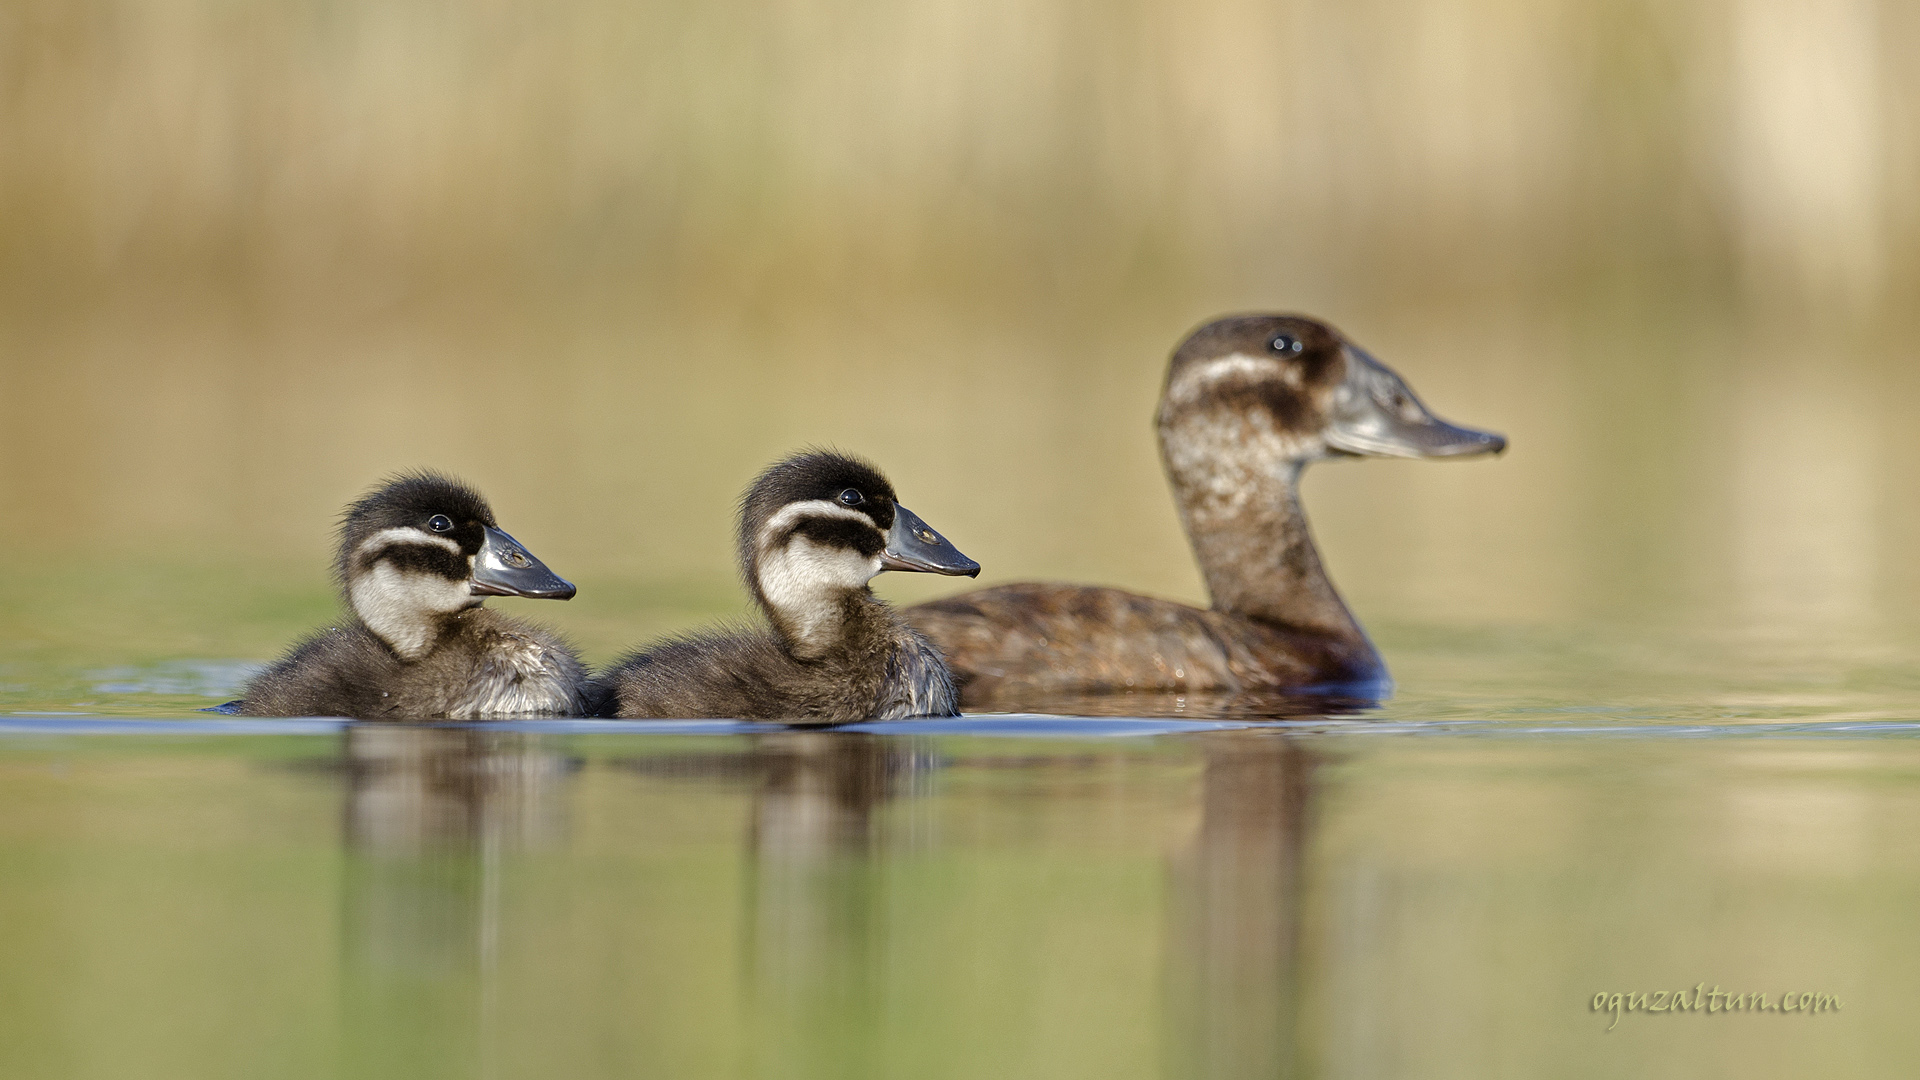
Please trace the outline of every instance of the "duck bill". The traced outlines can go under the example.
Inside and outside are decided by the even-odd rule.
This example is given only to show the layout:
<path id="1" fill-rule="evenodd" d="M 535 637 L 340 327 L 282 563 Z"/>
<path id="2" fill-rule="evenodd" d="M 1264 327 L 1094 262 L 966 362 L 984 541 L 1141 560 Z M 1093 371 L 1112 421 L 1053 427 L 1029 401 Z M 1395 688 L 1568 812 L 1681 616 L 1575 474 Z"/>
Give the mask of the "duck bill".
<path id="1" fill-rule="evenodd" d="M 1337 454 L 1417 458 L 1460 457 L 1501 453 L 1508 443 L 1503 435 L 1451 424 L 1432 413 L 1397 374 L 1359 348 L 1346 347 L 1348 376 L 1335 395 L 1332 423 L 1326 433 L 1327 443 Z"/>
<path id="2" fill-rule="evenodd" d="M 948 541 L 910 511 L 896 503 L 894 520 L 885 550 L 881 554 L 882 570 L 936 573 L 945 575 L 976 577 L 980 571 L 980 565 L 962 554 Z"/>
<path id="3" fill-rule="evenodd" d="M 576 594 L 576 586 L 555 574 L 504 531 L 490 526 L 484 528 L 484 541 L 474 560 L 474 570 L 470 585 L 471 594 L 481 596 L 514 596 L 531 598 L 568 600 Z"/>

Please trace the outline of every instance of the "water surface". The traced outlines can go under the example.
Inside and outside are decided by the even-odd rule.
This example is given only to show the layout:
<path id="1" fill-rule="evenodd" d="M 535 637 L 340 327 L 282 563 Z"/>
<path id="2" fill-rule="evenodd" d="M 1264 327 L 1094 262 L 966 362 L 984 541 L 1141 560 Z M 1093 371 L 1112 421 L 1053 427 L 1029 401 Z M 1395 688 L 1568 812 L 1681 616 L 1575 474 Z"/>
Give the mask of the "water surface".
<path id="1" fill-rule="evenodd" d="M 437 727 L 224 719 L 192 710 L 231 692 L 243 662 L 177 660 L 89 667 L 41 678 L 15 664 L 0 748 L 0 1072 L 39 1076 L 383 1076 L 1488 1077 L 1745 1075 L 1901 1076 L 1920 1063 L 1904 1012 L 1920 991 L 1920 712 L 1903 641 L 1779 640 L 1777 633 L 1472 631 L 1398 626 L 1379 635 L 1405 685 L 1380 709 L 1264 720 L 1229 701 L 1151 695 L 1082 700 L 1087 717 L 1033 712 L 804 732 L 764 724 L 571 721 Z M 1693 991 L 1832 995 L 1839 1009 L 1807 1012 L 1596 1012 L 1595 994 Z"/>
<path id="2" fill-rule="evenodd" d="M 9 1074 L 44 1076 L 1399 1076 L 1682 1075 L 1724 1069 L 1866 1077 L 1904 1074 L 1920 1057 L 1903 1015 L 1920 987 L 1920 938 L 1909 915 L 1920 896 L 1920 726 L 1665 729 L 1626 739 L 1483 729 L 1418 738 L 1347 728 L 1219 730 L 1129 738 L 1002 732 L 602 734 L 358 726 L 322 733 L 144 736 L 13 731 L 0 740 L 1 1063 Z M 1834 1012 L 1625 1015 L 1617 1027 L 1590 1006 L 1596 992 L 1687 989 L 1702 981 L 1723 990 L 1835 994 Z"/>

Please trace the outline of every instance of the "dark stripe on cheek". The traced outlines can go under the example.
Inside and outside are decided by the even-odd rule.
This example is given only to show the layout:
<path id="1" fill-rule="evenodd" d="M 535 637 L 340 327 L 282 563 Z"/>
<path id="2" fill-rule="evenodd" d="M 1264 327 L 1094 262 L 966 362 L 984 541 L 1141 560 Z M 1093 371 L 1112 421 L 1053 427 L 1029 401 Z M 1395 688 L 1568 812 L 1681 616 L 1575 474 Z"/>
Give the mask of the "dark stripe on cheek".
<path id="1" fill-rule="evenodd" d="M 833 518 L 810 518 L 803 521 L 794 528 L 790 536 L 802 536 L 819 545 L 854 550 L 867 557 L 877 556 L 885 547 L 885 537 L 876 528 L 849 520 Z"/>
<path id="2" fill-rule="evenodd" d="M 1298 432 L 1317 428 L 1325 419 L 1317 415 L 1311 399 L 1312 390 L 1299 391 L 1280 383 L 1276 378 L 1253 383 L 1234 382 L 1210 388 L 1202 393 L 1198 403 L 1205 408 L 1214 408 L 1237 414 L 1264 411 L 1273 416 L 1282 430 Z"/>
<path id="3" fill-rule="evenodd" d="M 431 574 L 453 580 L 464 580 L 470 576 L 470 569 L 465 558 L 438 546 L 399 543 L 382 548 L 361 557 L 360 570 L 369 570 L 376 562 L 385 562 L 404 572 Z"/>

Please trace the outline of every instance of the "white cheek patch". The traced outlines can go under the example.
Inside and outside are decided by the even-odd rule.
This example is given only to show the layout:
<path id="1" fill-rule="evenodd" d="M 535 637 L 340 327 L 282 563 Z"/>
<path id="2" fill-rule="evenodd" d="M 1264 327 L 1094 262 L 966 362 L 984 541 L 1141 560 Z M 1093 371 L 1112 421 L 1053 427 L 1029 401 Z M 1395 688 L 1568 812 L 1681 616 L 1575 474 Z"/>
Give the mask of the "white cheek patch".
<path id="1" fill-rule="evenodd" d="M 459 544 L 449 537 L 410 527 L 396 527 L 381 530 L 369 535 L 356 546 L 354 553 L 357 561 L 372 557 L 390 547 L 400 545 L 431 546 L 441 547 L 457 555 L 462 551 Z"/>
<path id="2" fill-rule="evenodd" d="M 1216 407 L 1187 412 L 1176 424 L 1179 436 L 1168 435 L 1162 446 L 1170 467 L 1196 485 L 1217 489 L 1216 495 L 1231 498 L 1252 475 L 1269 475 L 1286 463 L 1311 460 L 1325 455 L 1325 441 L 1320 432 L 1296 432 L 1281 429 L 1266 409 L 1228 410 Z M 1165 396 L 1170 409 L 1200 405 L 1208 394 L 1227 384 L 1251 385 L 1276 381 L 1294 390 L 1301 388 L 1300 369 L 1268 358 L 1237 353 L 1188 368 L 1169 387 Z"/>
<path id="3" fill-rule="evenodd" d="M 1170 404 L 1190 404 L 1225 382 L 1242 382 L 1250 384 L 1276 379 L 1289 386 L 1298 387 L 1300 375 L 1295 365 L 1284 365 L 1273 359 L 1237 353 L 1186 368 L 1169 386 L 1165 395 Z"/>
<path id="4" fill-rule="evenodd" d="M 838 639 L 842 598 L 849 592 L 864 589 L 881 570 L 879 556 L 865 556 L 851 549 L 819 544 L 798 535 L 785 545 L 765 553 L 758 563 L 758 582 L 766 603 L 802 651 L 822 650 Z"/>
<path id="5" fill-rule="evenodd" d="M 765 553 L 777 539 L 792 529 L 803 519 L 833 518 L 855 522 L 871 528 L 878 528 L 868 516 L 837 502 L 825 500 L 808 500 L 785 505 L 763 525 L 756 537 L 756 543 Z"/>
<path id="6" fill-rule="evenodd" d="M 362 621 L 404 659 L 416 659 L 430 650 L 437 636 L 437 618 L 475 605 L 468 581 L 453 581 L 434 574 L 403 571 L 383 560 L 350 581 L 348 591 L 350 604 Z"/>

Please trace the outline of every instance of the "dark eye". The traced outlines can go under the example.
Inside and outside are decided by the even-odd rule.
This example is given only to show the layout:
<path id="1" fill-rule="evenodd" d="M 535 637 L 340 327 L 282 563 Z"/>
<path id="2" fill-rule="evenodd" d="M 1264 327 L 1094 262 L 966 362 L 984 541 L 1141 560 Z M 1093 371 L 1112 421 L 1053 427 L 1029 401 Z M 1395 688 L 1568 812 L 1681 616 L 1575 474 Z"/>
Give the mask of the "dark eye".
<path id="1" fill-rule="evenodd" d="M 1288 354 L 1301 352 L 1303 346 L 1300 340 L 1289 334 L 1282 333 L 1275 336 L 1269 343 L 1270 349 L 1277 354 Z"/>
<path id="2" fill-rule="evenodd" d="M 454 526 L 450 518 L 445 515 L 437 514 L 429 518 L 428 525 L 434 531 L 440 533 L 449 532 Z"/>
<path id="3" fill-rule="evenodd" d="M 844 490 L 839 494 L 838 498 L 841 503 L 849 507 L 858 506 L 865 501 L 864 495 L 857 489 L 850 488 Z"/>

